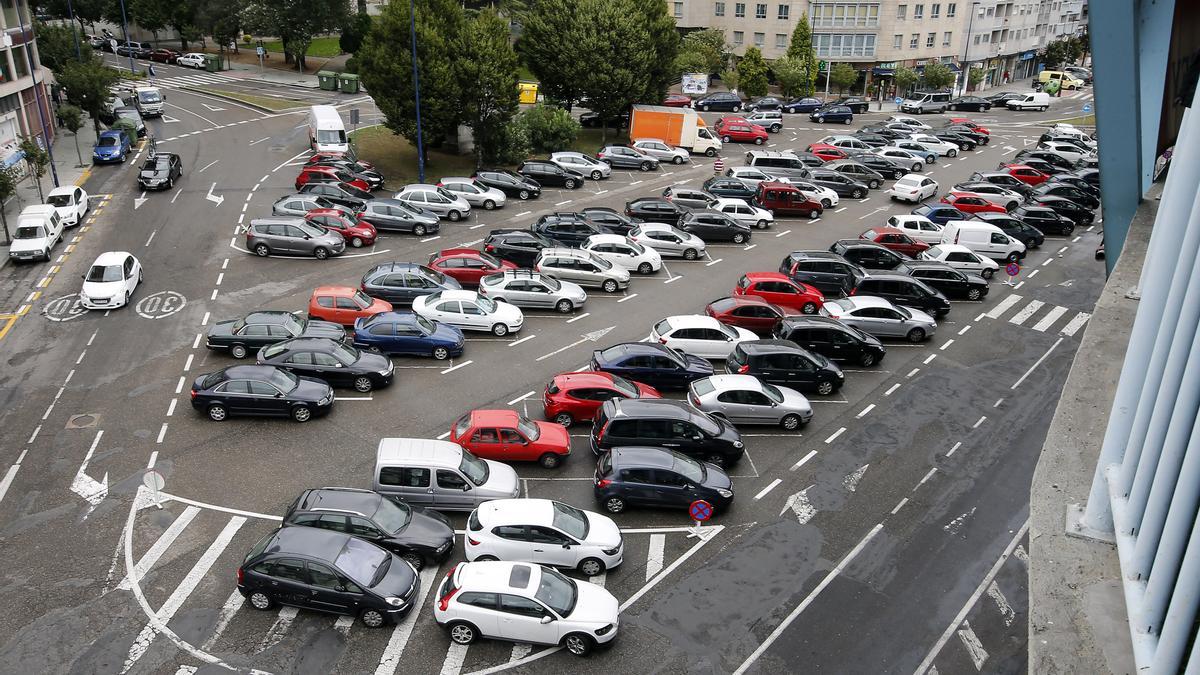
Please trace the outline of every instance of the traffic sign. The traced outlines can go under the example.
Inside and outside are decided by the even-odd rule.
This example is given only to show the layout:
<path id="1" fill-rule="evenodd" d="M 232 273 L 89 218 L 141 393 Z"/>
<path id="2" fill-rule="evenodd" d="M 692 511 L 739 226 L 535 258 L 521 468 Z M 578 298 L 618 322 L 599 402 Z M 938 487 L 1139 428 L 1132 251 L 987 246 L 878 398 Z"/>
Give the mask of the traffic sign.
<path id="1" fill-rule="evenodd" d="M 898 105 L 902 104 L 904 98 L 900 97 L 896 97 L 894 100 L 894 104 Z"/>
<path id="2" fill-rule="evenodd" d="M 1011 262 L 1006 265 L 1005 269 L 1007 276 L 1014 277 L 1018 275 L 1020 271 L 1020 266 L 1015 262 Z"/>
<path id="3" fill-rule="evenodd" d="M 698 523 L 706 521 L 713 515 L 713 508 L 711 504 L 703 500 L 697 500 L 692 502 L 689 508 L 689 513 L 692 519 Z"/>
<path id="4" fill-rule="evenodd" d="M 1092 110 L 1092 106 L 1089 102 L 1089 104 L 1085 104 L 1082 109 L 1082 112 L 1086 113 L 1090 113 Z"/>
<path id="5" fill-rule="evenodd" d="M 827 70 L 828 66 L 828 62 L 823 60 L 819 62 L 819 71 L 823 72 Z"/>

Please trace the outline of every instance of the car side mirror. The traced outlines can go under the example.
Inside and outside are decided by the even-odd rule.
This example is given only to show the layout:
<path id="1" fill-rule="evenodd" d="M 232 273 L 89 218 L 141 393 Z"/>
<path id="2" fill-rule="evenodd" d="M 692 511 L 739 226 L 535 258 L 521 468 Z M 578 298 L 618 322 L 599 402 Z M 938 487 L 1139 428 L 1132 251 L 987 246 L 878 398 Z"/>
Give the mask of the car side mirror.
<path id="1" fill-rule="evenodd" d="M 690 490 L 694 489 L 694 486 L 691 484 L 686 484 L 683 486 L 685 490 Z"/>
<path id="2" fill-rule="evenodd" d="M 563 543 L 562 546 L 563 549 L 569 549 L 571 548 L 571 544 L 569 543 Z"/>
<path id="3" fill-rule="evenodd" d="M 342 592 L 346 592 L 347 588 L 343 585 L 338 585 L 336 588 L 337 591 Z"/>
<path id="4" fill-rule="evenodd" d="M 468 492 L 471 488 L 470 484 L 464 484 L 461 488 L 463 492 Z"/>
<path id="5" fill-rule="evenodd" d="M 281 398 L 283 397 L 283 393 L 281 392 L 276 392 L 274 395 L 275 398 Z"/>
<path id="6" fill-rule="evenodd" d="M 545 625 L 550 623 L 555 620 L 553 617 L 548 615 L 544 615 L 540 620 L 540 624 Z"/>

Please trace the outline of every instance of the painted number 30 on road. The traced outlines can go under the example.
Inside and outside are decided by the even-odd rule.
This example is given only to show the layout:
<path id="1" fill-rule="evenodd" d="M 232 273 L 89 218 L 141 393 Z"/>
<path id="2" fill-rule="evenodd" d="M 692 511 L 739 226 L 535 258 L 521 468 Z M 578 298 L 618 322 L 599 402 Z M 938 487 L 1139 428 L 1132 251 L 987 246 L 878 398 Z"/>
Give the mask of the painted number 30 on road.
<path id="1" fill-rule="evenodd" d="M 135 309 L 139 316 L 150 319 L 159 319 L 167 317 L 176 313 L 183 309 L 186 304 L 186 299 L 182 294 L 172 291 L 160 291 L 152 294 L 137 302 Z"/>

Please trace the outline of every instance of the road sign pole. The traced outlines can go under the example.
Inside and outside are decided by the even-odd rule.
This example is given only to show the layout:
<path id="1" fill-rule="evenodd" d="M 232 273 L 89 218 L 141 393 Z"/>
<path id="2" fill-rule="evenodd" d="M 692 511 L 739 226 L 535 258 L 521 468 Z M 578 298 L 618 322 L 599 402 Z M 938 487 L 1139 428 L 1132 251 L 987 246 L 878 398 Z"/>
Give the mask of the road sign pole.
<path id="1" fill-rule="evenodd" d="M 704 541 L 712 533 L 703 528 L 702 523 L 708 520 L 712 515 L 714 510 L 712 505 L 706 501 L 702 500 L 697 500 L 692 502 L 689 508 L 689 514 L 695 524 L 689 531 L 688 538 L 694 537 Z"/>

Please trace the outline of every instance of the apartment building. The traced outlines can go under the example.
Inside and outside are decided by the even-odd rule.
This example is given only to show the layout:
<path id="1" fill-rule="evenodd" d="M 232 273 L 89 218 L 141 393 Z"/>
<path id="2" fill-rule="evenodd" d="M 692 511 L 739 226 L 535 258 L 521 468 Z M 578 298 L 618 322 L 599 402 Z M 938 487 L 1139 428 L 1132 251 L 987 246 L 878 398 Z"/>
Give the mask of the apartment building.
<path id="1" fill-rule="evenodd" d="M 45 83 L 49 72 L 41 67 L 31 24 L 31 11 L 27 0 L 0 0 L 0 166 L 10 166 L 22 158 L 17 146 L 20 136 L 42 136 L 44 119 L 48 138 L 44 140 L 52 142 L 54 130 L 48 88 Z M 42 115 L 38 111 L 39 102 L 42 107 Z M 30 43 L 27 51 L 26 42 Z"/>
<path id="2" fill-rule="evenodd" d="M 965 61 L 975 68 L 983 68 L 985 77 L 979 88 L 1004 85 L 1006 73 L 1008 81 L 1017 81 L 1032 77 L 1037 71 L 1037 52 L 1052 41 L 1083 32 L 1087 21 L 1085 0 L 1032 1 L 1025 2 L 1003 1 L 979 2 L 973 3 L 974 15 L 967 20 L 971 38 L 965 52 Z"/>

